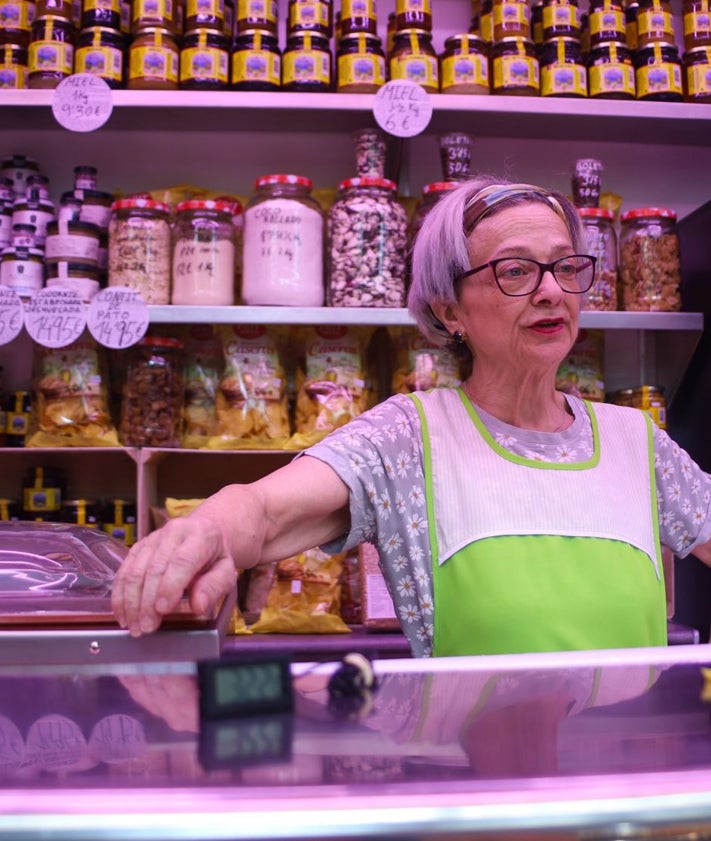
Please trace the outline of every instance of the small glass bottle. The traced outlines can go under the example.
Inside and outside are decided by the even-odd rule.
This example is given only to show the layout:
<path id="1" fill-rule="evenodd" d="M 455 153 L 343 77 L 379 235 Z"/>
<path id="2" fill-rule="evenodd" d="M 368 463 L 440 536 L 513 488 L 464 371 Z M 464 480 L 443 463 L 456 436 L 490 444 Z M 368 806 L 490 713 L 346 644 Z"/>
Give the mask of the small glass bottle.
<path id="1" fill-rule="evenodd" d="M 345 179 L 339 186 L 339 193 L 329 212 L 328 221 L 328 305 L 338 307 L 403 307 L 406 280 L 407 214 L 397 198 L 395 182 L 382 178 L 356 178 Z"/>
<path id="2" fill-rule="evenodd" d="M 320 205 L 312 195 L 312 180 L 303 176 L 288 174 L 275 174 L 259 177 L 256 182 L 254 194 L 246 205 L 244 215 L 244 228 L 242 298 L 249 305 L 322 306 L 324 299 L 324 277 L 323 262 L 324 240 L 324 216 Z"/>
<path id="3" fill-rule="evenodd" d="M 613 311 L 618 309 L 617 300 L 618 259 L 617 239 L 613 225 L 614 215 L 612 211 L 602 208 L 585 207 L 578 210 L 585 236 L 585 252 L 597 258 L 593 285 L 585 297 L 585 307 L 592 310 L 605 311 Z"/>
<path id="4" fill-rule="evenodd" d="M 416 29 L 397 30 L 394 37 L 393 49 L 389 62 L 389 72 L 391 80 L 405 80 L 413 82 L 419 85 L 425 90 L 431 93 L 439 93 L 439 64 L 437 55 L 432 44 L 432 34 L 426 30 Z"/>
<path id="5" fill-rule="evenodd" d="M 146 303 L 160 305 L 170 303 L 171 235 L 168 205 L 151 199 L 139 198 L 125 198 L 113 203 L 109 228 L 108 267 L 108 286 L 126 286 L 140 293 Z"/>
<path id="6" fill-rule="evenodd" d="M 287 91 L 310 92 L 328 92 L 332 85 L 332 57 L 328 39 L 307 31 L 295 32 L 288 38 L 282 64 L 282 88 Z"/>
<path id="7" fill-rule="evenodd" d="M 281 54 L 276 37 L 260 30 L 244 31 L 236 36 L 232 56 L 231 86 L 235 90 L 266 91 L 279 90 L 281 83 Z"/>
<path id="8" fill-rule="evenodd" d="M 28 427 L 32 411 L 31 395 L 29 391 L 23 390 L 16 390 L 8 396 L 6 404 L 6 434 L 5 447 L 23 447 L 25 444 Z"/>
<path id="9" fill-rule="evenodd" d="M 680 263 L 679 240 L 676 224 L 676 212 L 667 208 L 650 207 L 630 210 L 622 215 L 620 238 L 620 273 L 624 311 L 676 311 L 681 308 L 680 287 Z"/>
<path id="10" fill-rule="evenodd" d="M 231 204 L 213 200 L 190 200 L 179 203 L 176 208 L 177 214 L 173 229 L 172 295 L 171 302 L 178 305 L 231 306 L 235 301 L 235 246 Z"/>
<path id="11" fill-rule="evenodd" d="M 178 339 L 146 335 L 141 342 L 130 349 L 125 381 L 122 391 L 119 434 L 121 442 L 125 446 L 167 448 L 179 447 L 182 421 L 183 390 L 183 343 Z"/>

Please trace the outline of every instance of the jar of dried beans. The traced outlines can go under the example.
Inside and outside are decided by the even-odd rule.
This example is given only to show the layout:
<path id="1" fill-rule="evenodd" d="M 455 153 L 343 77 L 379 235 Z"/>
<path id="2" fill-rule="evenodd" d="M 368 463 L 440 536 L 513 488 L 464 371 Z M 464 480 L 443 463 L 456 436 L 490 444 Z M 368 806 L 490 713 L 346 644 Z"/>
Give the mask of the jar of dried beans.
<path id="1" fill-rule="evenodd" d="M 329 281 L 329 305 L 335 306 L 402 307 L 404 303 L 406 271 L 407 231 L 407 214 L 397 199 L 395 182 L 382 178 L 347 178 L 339 187 L 339 194 L 329 213 L 328 227 Z"/>
<path id="2" fill-rule="evenodd" d="M 121 413 L 119 433 L 121 442 L 124 446 L 169 447 L 179 447 L 180 440 L 183 397 L 182 342 L 174 338 L 147 336 L 139 344 L 131 348 L 121 402 Z"/>
<path id="3" fill-rule="evenodd" d="M 162 305 L 170 303 L 171 241 L 171 235 L 168 204 L 145 198 L 126 198 L 114 202 L 109 226 L 108 267 L 108 286 L 125 286 L 137 291 L 147 304 Z"/>
<path id="4" fill-rule="evenodd" d="M 675 211 L 665 208 L 652 207 L 630 210 L 621 217 L 620 252 L 620 272 L 624 309 L 631 311 L 678 311 L 681 307 L 680 291 L 680 255 Z"/>

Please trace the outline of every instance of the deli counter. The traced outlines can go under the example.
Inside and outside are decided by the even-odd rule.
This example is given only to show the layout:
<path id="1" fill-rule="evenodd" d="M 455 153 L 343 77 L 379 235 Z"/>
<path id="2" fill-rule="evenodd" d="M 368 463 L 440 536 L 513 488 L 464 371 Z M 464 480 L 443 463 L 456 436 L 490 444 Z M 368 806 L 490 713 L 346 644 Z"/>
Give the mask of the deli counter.
<path id="1" fill-rule="evenodd" d="M 699 838 L 711 833 L 711 655 L 704 644 L 651 649 L 373 661 L 373 684 L 337 692 L 345 661 L 294 663 L 265 660 L 252 666 L 287 669 L 286 707 L 255 671 L 250 686 L 265 699 L 264 707 L 233 709 L 205 704 L 214 686 L 204 665 L 232 666 L 230 658 L 186 662 L 0 667 L 0 839 L 171 839 L 430 839 L 469 838 L 546 839 Z"/>

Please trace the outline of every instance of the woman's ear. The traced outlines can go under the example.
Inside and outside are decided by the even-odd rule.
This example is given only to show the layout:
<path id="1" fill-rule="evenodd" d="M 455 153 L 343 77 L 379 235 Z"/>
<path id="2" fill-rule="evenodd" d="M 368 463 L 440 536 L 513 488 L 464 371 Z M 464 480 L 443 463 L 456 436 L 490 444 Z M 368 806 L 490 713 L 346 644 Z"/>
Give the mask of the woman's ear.
<path id="1" fill-rule="evenodd" d="M 451 335 L 457 330 L 463 331 L 457 312 L 458 308 L 455 304 L 449 301 L 437 300 L 431 304 L 432 311 L 438 320 L 443 324 L 445 328 Z"/>

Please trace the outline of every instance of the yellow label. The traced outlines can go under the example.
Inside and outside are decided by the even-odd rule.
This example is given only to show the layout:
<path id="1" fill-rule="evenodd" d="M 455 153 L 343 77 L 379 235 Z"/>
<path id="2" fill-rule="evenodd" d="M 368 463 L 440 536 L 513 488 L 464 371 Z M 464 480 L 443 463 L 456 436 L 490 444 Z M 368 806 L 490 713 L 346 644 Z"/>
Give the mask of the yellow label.
<path id="1" fill-rule="evenodd" d="M 365 18 L 372 20 L 377 20 L 375 8 L 374 0 L 341 0 L 341 20 L 354 17 Z"/>
<path id="2" fill-rule="evenodd" d="M 494 4 L 493 9 L 493 23 L 494 27 L 501 26 L 510 26 L 515 24 L 524 25 L 528 23 L 530 19 L 530 10 L 527 3 L 517 2 L 507 2 L 503 2 Z"/>
<path id="3" fill-rule="evenodd" d="M 493 60 L 493 85 L 494 89 L 532 87 L 539 90 L 540 82 L 538 61 L 532 57 L 517 55 L 499 56 Z"/>
<path id="4" fill-rule="evenodd" d="M 585 68 L 574 64 L 555 63 L 541 68 L 540 73 L 540 91 L 542 96 L 568 94 L 587 96 L 587 78 Z"/>
<path id="5" fill-rule="evenodd" d="M 711 32 L 711 15 L 708 9 L 705 12 L 695 11 L 684 14 L 683 19 L 683 31 L 685 36 L 694 36 L 699 37 L 707 35 Z"/>
<path id="6" fill-rule="evenodd" d="M 137 21 L 142 18 L 146 18 L 150 20 L 173 20 L 173 0 L 133 0 L 132 9 L 132 17 L 133 21 Z"/>
<path id="7" fill-rule="evenodd" d="M 135 525 L 132 523 L 104 523 L 101 528 L 105 532 L 109 534 L 126 545 L 131 546 L 136 540 Z"/>
<path id="8" fill-rule="evenodd" d="M 292 4 L 289 11 L 289 19 L 291 28 L 299 25 L 306 26 L 321 26 L 326 28 L 329 22 L 328 7 L 327 3 L 315 1 L 313 2 L 301 2 Z"/>
<path id="9" fill-rule="evenodd" d="M 391 57 L 390 66 L 390 78 L 394 80 L 408 80 L 425 87 L 430 87 L 435 89 L 439 88 L 438 61 L 436 57 L 424 55 L 404 55 Z"/>
<path id="10" fill-rule="evenodd" d="M 130 79 L 143 78 L 148 78 L 173 82 L 178 82 L 178 54 L 173 50 L 156 46 L 135 47 L 131 50 L 130 57 L 129 75 Z"/>
<path id="11" fill-rule="evenodd" d="M 92 46 L 77 49 L 75 61 L 75 73 L 91 73 L 106 79 L 110 79 L 118 82 L 122 82 L 123 56 L 123 51 L 117 48 L 109 47 Z"/>
<path id="12" fill-rule="evenodd" d="M 615 31 L 624 33 L 626 28 L 624 12 L 617 9 L 603 8 L 590 14 L 589 19 L 589 28 L 591 37 L 596 36 L 603 32 Z"/>
<path id="13" fill-rule="evenodd" d="M 73 46 L 62 42 L 42 40 L 31 42 L 28 51 L 28 65 L 30 73 L 39 72 L 57 72 L 69 75 L 73 72 Z"/>
<path id="14" fill-rule="evenodd" d="M 579 28 L 579 11 L 577 6 L 554 3 L 550 5 L 544 5 L 542 15 L 543 29 L 556 28 L 562 27 L 567 28 Z"/>
<path id="15" fill-rule="evenodd" d="M 660 8 L 653 8 L 650 10 L 639 10 L 637 14 L 637 29 L 638 37 L 661 32 L 671 41 L 674 42 L 674 33 L 672 15 Z"/>
<path id="16" fill-rule="evenodd" d="M 366 53 L 350 53 L 338 57 L 337 67 L 338 77 L 338 87 L 355 84 L 368 84 L 382 86 L 385 82 L 385 61 L 383 56 Z"/>
<path id="17" fill-rule="evenodd" d="M 481 37 L 485 40 L 490 43 L 493 41 L 493 15 L 490 11 L 489 13 L 480 15 L 480 27 Z"/>
<path id="18" fill-rule="evenodd" d="M 267 51 L 245 50 L 233 53 L 232 78 L 232 83 L 247 81 L 267 82 L 279 86 L 281 74 L 281 64 L 279 55 Z"/>
<path id="19" fill-rule="evenodd" d="M 686 74 L 687 88 L 689 96 L 695 96 L 711 94 L 711 66 L 708 64 L 699 64 L 686 67 Z"/>
<path id="20" fill-rule="evenodd" d="M 224 16 L 224 4 L 223 0 L 187 0 L 186 7 L 186 17 L 205 16 L 222 19 Z"/>
<path id="21" fill-rule="evenodd" d="M 21 2 L 21 0 L 13 0 L 10 2 L 0 2 L 0 31 L 4 30 L 21 31 L 29 31 L 31 27 L 30 6 L 30 2 Z"/>
<path id="22" fill-rule="evenodd" d="M 415 12 L 430 13 L 430 0 L 396 0 L 396 15 Z"/>
<path id="23" fill-rule="evenodd" d="M 205 46 L 193 48 L 183 48 L 180 55 L 180 77 L 181 81 L 192 79 L 214 80 L 227 84 L 229 76 L 229 56 L 227 51 Z"/>
<path id="24" fill-rule="evenodd" d="M 596 64 L 588 67 L 589 96 L 597 96 L 603 94 L 618 92 L 635 95 L 635 82 L 634 69 L 632 65 L 619 62 L 612 62 L 605 64 Z"/>
<path id="25" fill-rule="evenodd" d="M 285 53 L 283 60 L 283 77 L 284 83 L 297 82 L 316 82 L 330 84 L 330 54 L 318 51 L 308 50 L 299 50 Z"/>
<path id="26" fill-rule="evenodd" d="M 83 0 L 83 7 L 84 11 L 89 11 L 97 9 L 102 10 L 108 10 L 120 14 L 121 12 L 121 5 L 120 0 Z"/>
<path id="27" fill-rule="evenodd" d="M 39 512 L 48 511 L 59 511 L 61 506 L 61 491 L 57 488 L 35 488 L 24 488 L 23 498 L 25 511 Z"/>
<path id="28" fill-rule="evenodd" d="M 0 64 L 0 89 L 22 89 L 27 87 L 28 74 L 28 70 L 25 66 L 9 64 Z"/>
<path id="29" fill-rule="evenodd" d="M 678 65 L 663 62 L 655 65 L 647 65 L 636 69 L 636 86 L 638 98 L 657 93 L 682 93 L 681 71 Z"/>
<path id="30" fill-rule="evenodd" d="M 237 9 L 236 16 L 238 20 L 245 20 L 245 19 L 266 21 L 276 24 L 277 20 L 278 9 L 276 0 L 237 0 Z"/>
<path id="31" fill-rule="evenodd" d="M 489 70 L 487 56 L 474 53 L 442 58 L 441 83 L 442 90 L 452 87 L 469 84 L 476 84 L 488 87 L 489 81 Z"/>

